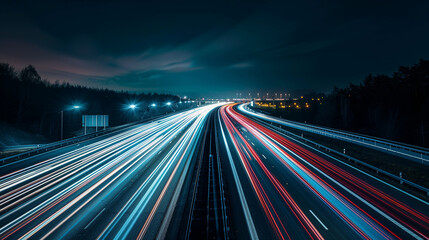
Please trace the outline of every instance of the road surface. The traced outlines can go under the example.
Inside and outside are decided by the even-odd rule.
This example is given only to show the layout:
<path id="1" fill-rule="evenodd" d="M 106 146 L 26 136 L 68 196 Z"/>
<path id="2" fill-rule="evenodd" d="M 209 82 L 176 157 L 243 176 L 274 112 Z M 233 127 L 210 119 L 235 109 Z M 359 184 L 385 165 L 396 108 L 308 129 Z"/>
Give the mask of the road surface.
<path id="1" fill-rule="evenodd" d="M 247 203 L 242 209 L 248 230 L 253 238 L 268 239 L 423 239 L 429 239 L 429 206 L 427 202 L 418 199 L 349 165 L 335 159 L 315 149 L 293 141 L 267 125 L 263 126 L 238 112 L 233 105 L 221 107 L 220 114 L 222 131 L 229 153 L 224 154 L 223 165 L 231 165 L 225 175 L 235 182 L 237 192 L 242 191 L 241 201 Z"/>
<path id="2" fill-rule="evenodd" d="M 154 239 L 168 224 L 168 218 L 172 213 L 168 211 L 170 205 L 175 203 L 175 192 L 180 192 L 183 177 L 187 174 L 189 165 L 209 112 L 218 106 L 210 105 L 174 115 L 152 123 L 139 125 L 132 129 L 100 140 L 39 155 L 9 164 L 0 167 L 0 239 L 46 239 L 115 239 L 119 238 L 144 239 Z"/>
<path id="3" fill-rule="evenodd" d="M 0 239 L 138 239 L 175 238 L 196 239 L 206 236 L 222 239 L 429 239 L 429 207 L 428 203 L 325 153 L 305 144 L 289 138 L 268 123 L 256 122 L 252 118 L 237 111 L 237 105 L 214 104 L 184 112 L 157 120 L 151 123 L 140 124 L 131 129 L 23 159 L 0 166 Z"/>

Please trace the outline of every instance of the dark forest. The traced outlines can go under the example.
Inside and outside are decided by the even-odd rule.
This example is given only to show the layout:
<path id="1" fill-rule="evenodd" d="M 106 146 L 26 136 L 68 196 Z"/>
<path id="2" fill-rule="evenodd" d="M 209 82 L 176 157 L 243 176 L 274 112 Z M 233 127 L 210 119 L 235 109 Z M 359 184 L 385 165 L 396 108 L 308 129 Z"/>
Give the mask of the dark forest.
<path id="1" fill-rule="evenodd" d="M 1 91 L 0 102 L 0 121 L 11 125 L 28 132 L 36 134 L 42 134 L 49 140 L 58 140 L 60 135 L 60 111 L 64 112 L 65 137 L 69 137 L 73 135 L 73 131 L 81 129 L 81 114 L 106 114 L 110 116 L 110 126 L 114 126 L 141 119 L 147 117 L 168 112 L 176 108 L 180 97 L 166 94 L 148 93 L 141 93 L 137 94 L 121 91 L 116 91 L 105 89 L 97 89 L 57 82 L 53 83 L 43 80 L 34 67 L 30 65 L 20 71 L 16 71 L 13 66 L 5 63 L 0 63 L 0 87 Z M 132 111 L 126 107 L 133 103 L 138 104 L 139 108 Z M 71 107 L 77 104 L 82 105 L 79 111 L 70 110 Z M 149 107 L 152 103 L 156 103 L 158 107 L 154 108 Z M 171 106 L 165 107 L 167 101 L 172 102 Z"/>

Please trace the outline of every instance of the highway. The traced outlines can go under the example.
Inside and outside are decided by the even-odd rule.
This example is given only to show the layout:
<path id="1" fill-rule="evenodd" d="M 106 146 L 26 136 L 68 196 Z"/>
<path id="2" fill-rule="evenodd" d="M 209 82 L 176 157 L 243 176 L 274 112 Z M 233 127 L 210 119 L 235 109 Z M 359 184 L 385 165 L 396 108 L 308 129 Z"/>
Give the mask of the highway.
<path id="1" fill-rule="evenodd" d="M 166 229 L 176 200 L 183 184 L 183 179 L 189 170 L 189 166 L 209 113 L 218 106 L 214 104 L 187 111 L 150 123 L 138 125 L 130 130 L 83 144 L 57 150 L 0 166 L 0 239 L 124 239 L 151 239 L 163 234 L 162 229 Z"/>
<path id="2" fill-rule="evenodd" d="M 161 118 L 149 123 L 143 123 L 114 133 L 0 165 L 0 239 L 355 239 L 429 239 L 429 203 L 395 187 L 388 183 L 360 170 L 351 164 L 337 159 L 306 144 L 290 138 L 266 122 L 256 121 L 257 117 L 239 111 L 237 104 L 212 104 Z"/>
<path id="3" fill-rule="evenodd" d="M 233 176 L 230 181 L 241 199 L 242 210 L 248 232 L 252 238 L 271 239 L 429 239 L 429 204 L 404 192 L 349 165 L 327 155 L 315 149 L 292 140 L 266 125 L 261 125 L 237 111 L 236 106 L 229 105 L 221 107 L 219 123 L 225 143 L 224 159 L 223 164 L 226 171 L 226 177 Z"/>

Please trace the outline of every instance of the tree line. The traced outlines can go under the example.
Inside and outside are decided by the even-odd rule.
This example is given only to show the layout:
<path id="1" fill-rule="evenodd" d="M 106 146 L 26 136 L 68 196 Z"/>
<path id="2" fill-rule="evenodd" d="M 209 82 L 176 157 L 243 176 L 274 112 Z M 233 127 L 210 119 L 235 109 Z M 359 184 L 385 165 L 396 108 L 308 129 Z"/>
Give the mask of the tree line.
<path id="1" fill-rule="evenodd" d="M 287 108 L 274 110 L 276 114 L 292 120 L 316 124 L 379 137 L 421 146 L 429 147 L 429 61 L 421 60 L 416 64 L 410 67 L 401 66 L 391 77 L 383 74 L 377 75 L 368 75 L 361 84 L 351 84 L 343 88 L 334 87 L 333 91 L 323 98 L 322 104 L 311 104 L 308 109 L 304 108 L 300 110 Z M 324 94 L 311 93 L 298 100 L 303 102 L 313 98 L 324 96 Z"/>
<path id="2" fill-rule="evenodd" d="M 71 136 L 73 131 L 81 128 L 81 114 L 105 114 L 109 115 L 110 121 L 110 126 L 120 125 L 140 118 L 147 113 L 151 111 L 156 111 L 156 114 L 161 114 L 172 110 L 172 107 L 158 107 L 156 110 L 149 107 L 152 103 L 178 102 L 180 97 L 167 94 L 147 93 L 133 93 L 103 89 L 92 88 L 66 83 L 50 83 L 46 79 L 42 79 L 34 67 L 30 65 L 17 72 L 12 65 L 5 63 L 0 63 L 0 121 L 5 122 L 23 130 L 34 133 L 41 134 L 50 140 L 58 140 L 60 135 L 60 111 L 64 112 L 65 136 Z M 125 107 L 131 103 L 139 103 L 139 109 L 135 111 L 131 111 Z M 79 111 L 68 110 L 73 106 L 77 104 L 82 105 Z M 138 111 L 139 116 L 136 115 Z"/>

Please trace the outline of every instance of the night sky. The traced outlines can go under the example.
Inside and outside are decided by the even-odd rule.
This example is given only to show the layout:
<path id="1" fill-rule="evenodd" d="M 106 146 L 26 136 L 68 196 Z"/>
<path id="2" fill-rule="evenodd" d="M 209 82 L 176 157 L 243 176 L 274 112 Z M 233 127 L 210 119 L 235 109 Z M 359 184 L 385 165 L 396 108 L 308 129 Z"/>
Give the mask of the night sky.
<path id="1" fill-rule="evenodd" d="M 345 87 L 349 82 L 358 83 L 369 73 L 383 73 L 390 74 L 401 65 L 412 65 L 422 59 L 429 59 L 429 1 L 346 1 L 342 0 L 261 2 L 220 1 L 187 3 L 180 1 L 141 1 L 133 3 L 103 1 L 90 3 L 74 1 L 60 3 L 56 1 L 27 3 L 9 0 L 0 2 L 0 62 L 10 63 L 18 70 L 29 64 L 34 65 L 42 77 L 52 82 L 56 80 L 96 87 L 143 92 L 160 92 L 196 96 L 228 97 L 238 92 L 262 92 L 271 91 L 286 92 L 300 90 L 330 91 L 335 86 Z"/>

